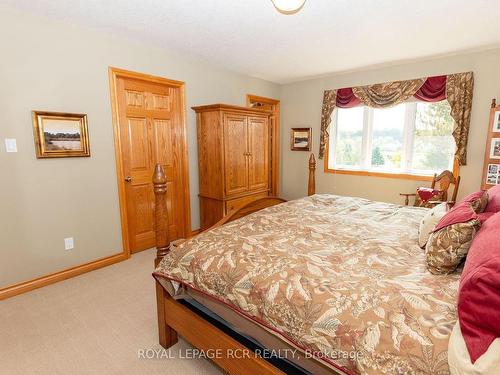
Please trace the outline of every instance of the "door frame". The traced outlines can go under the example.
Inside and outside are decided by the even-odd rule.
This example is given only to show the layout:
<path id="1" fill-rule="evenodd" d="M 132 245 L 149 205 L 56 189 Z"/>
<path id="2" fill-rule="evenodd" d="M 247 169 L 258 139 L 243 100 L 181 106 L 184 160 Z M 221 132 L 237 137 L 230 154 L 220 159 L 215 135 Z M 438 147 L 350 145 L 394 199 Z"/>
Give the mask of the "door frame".
<path id="1" fill-rule="evenodd" d="M 273 108 L 272 112 L 275 119 L 275 124 L 271 131 L 271 135 L 272 139 L 270 156 L 272 161 L 270 174 L 271 180 L 271 190 L 270 192 L 272 196 L 279 196 L 280 192 L 280 170 L 279 166 L 280 156 L 280 100 L 260 96 L 247 93 L 246 98 L 247 107 L 255 108 L 254 104 L 261 103 L 271 105 Z"/>
<path id="2" fill-rule="evenodd" d="M 182 109 L 180 114 L 182 147 L 181 156 L 181 185 L 183 190 L 184 200 L 183 204 L 185 221 L 181 227 L 184 232 L 184 237 L 188 236 L 191 232 L 191 218 L 190 201 L 188 152 L 185 95 L 185 83 L 181 81 L 173 80 L 157 76 L 135 72 L 109 66 L 108 70 L 112 115 L 115 156 L 118 189 L 123 248 L 128 257 L 130 257 L 130 243 L 128 229 L 127 198 L 126 195 L 121 147 L 117 83 L 118 78 L 129 78 L 169 86 L 180 90 L 180 105 Z"/>

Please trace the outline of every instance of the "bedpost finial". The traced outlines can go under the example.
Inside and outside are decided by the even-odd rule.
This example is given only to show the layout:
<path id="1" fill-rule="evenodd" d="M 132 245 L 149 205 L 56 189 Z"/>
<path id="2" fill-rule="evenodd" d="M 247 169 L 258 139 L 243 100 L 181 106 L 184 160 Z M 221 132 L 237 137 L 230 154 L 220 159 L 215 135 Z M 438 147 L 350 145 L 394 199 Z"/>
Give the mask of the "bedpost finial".
<path id="1" fill-rule="evenodd" d="M 312 153 L 310 154 L 309 163 L 309 169 L 315 169 L 316 166 L 316 162 L 315 158 L 314 153 Z"/>
<path id="2" fill-rule="evenodd" d="M 494 98 L 492 99 L 491 108 L 497 107 L 496 106 L 496 98 Z"/>
<path id="3" fill-rule="evenodd" d="M 153 177 L 153 183 L 155 186 L 156 188 L 156 185 L 165 185 L 167 181 L 167 179 L 164 171 L 162 166 L 158 163 L 155 167 Z"/>
<path id="4" fill-rule="evenodd" d="M 160 164 L 156 164 L 152 179 L 155 197 L 155 231 L 157 255 L 155 261 L 155 266 L 159 265 L 158 264 L 169 251 L 168 215 L 166 198 L 167 188 L 167 178 L 163 168 Z"/>

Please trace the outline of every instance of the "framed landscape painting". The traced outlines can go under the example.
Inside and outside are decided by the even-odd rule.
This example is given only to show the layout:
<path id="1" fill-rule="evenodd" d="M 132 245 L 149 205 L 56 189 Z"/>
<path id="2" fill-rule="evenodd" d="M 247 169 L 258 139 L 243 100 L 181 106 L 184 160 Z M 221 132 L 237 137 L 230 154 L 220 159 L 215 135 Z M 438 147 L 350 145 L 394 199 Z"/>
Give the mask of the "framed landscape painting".
<path id="1" fill-rule="evenodd" d="M 77 114 L 39 111 L 33 111 L 32 114 L 36 153 L 37 158 L 79 157 L 86 157 L 90 156 L 90 149 L 88 133 L 87 116 L 84 114 Z"/>
<path id="2" fill-rule="evenodd" d="M 312 132 L 312 128 L 291 128 L 291 151 L 311 151 Z"/>

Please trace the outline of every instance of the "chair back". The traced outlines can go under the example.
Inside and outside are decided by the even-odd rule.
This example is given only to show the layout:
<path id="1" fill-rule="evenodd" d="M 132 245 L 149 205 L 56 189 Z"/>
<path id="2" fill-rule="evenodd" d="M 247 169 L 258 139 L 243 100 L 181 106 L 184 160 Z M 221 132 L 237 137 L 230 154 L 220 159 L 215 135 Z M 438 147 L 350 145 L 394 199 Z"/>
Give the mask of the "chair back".
<path id="1" fill-rule="evenodd" d="M 442 191 L 441 192 L 440 200 L 444 202 L 449 201 L 455 203 L 457 198 L 460 181 L 460 176 L 455 177 L 453 173 L 449 170 L 445 170 L 439 175 L 435 174 L 432 183 L 431 188 Z M 454 187 L 451 197 L 449 197 L 449 190 L 452 184 Z"/>

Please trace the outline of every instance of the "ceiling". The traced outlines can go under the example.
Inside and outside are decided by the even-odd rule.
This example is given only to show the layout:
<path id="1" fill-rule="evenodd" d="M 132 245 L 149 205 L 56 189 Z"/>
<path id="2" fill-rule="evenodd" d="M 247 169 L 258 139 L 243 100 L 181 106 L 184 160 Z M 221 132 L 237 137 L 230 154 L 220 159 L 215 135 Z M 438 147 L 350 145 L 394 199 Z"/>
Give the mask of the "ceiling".
<path id="1" fill-rule="evenodd" d="M 280 83 L 299 80 L 315 76 L 393 62 L 411 60 L 500 45 L 500 8 L 496 0 L 308 0 L 300 13 L 290 16 L 280 15 L 269 0 L 12 0 L 1 0 L 5 4 L 32 12 L 76 23 L 190 55 L 234 71 Z"/>

